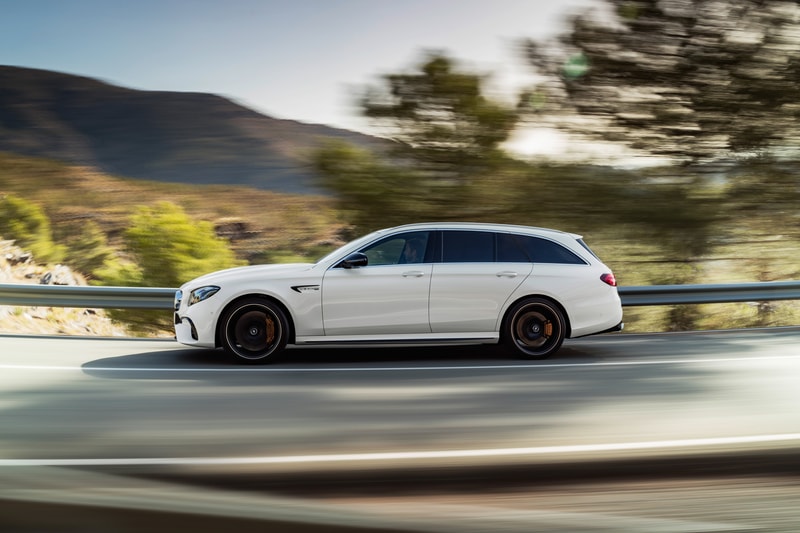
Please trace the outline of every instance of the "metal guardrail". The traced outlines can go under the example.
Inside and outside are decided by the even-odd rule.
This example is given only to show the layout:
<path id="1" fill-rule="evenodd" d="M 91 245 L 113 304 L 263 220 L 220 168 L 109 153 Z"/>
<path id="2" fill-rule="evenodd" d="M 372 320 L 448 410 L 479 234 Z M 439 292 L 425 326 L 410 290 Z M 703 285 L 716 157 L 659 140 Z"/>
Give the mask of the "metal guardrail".
<path id="1" fill-rule="evenodd" d="M 174 288 L 64 286 L 21 284 L 0 284 L 0 305 L 41 306 L 88 308 L 173 310 Z M 675 285 L 618 287 L 623 306 L 646 306 L 786 300 L 800 299 L 800 281 L 760 282 L 733 284 Z"/>
<path id="2" fill-rule="evenodd" d="M 0 305 L 35 306 L 85 308 L 134 309 L 173 310 L 175 289 L 167 288 L 78 286 L 39 285 L 31 284 L 0 284 Z"/>
<path id="3" fill-rule="evenodd" d="M 620 287 L 619 291 L 623 306 L 644 306 L 690 304 L 748 302 L 800 299 L 800 281 L 786 281 L 784 282 L 757 282 L 734 284 L 669 285 L 655 286 L 642 286 Z"/>

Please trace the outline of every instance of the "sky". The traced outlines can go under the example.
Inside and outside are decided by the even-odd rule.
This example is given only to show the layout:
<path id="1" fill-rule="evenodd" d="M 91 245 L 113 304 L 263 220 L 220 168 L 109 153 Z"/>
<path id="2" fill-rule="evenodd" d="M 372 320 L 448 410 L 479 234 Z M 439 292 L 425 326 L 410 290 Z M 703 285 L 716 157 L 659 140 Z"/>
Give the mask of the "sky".
<path id="1" fill-rule="evenodd" d="M 380 84 L 380 75 L 409 70 L 420 62 L 426 50 L 444 50 L 470 70 L 490 74 L 498 97 L 533 79 L 516 45 L 523 38 L 550 39 L 566 29 L 566 15 L 593 5 L 589 0 L 39 0 L 0 0 L 0 63 L 76 74 L 135 89 L 216 93 L 269 116 L 369 132 L 369 125 L 359 117 L 355 96 L 367 86 Z"/>

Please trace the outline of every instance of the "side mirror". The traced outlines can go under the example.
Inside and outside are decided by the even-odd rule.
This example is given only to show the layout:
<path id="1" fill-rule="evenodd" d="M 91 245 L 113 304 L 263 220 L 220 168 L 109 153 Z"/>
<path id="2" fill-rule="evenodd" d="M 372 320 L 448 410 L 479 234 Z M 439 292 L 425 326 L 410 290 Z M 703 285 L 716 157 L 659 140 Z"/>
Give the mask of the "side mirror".
<path id="1" fill-rule="evenodd" d="M 363 267 L 368 265 L 368 258 L 364 253 L 356 252 L 349 255 L 338 264 L 337 267 L 348 269 Z"/>

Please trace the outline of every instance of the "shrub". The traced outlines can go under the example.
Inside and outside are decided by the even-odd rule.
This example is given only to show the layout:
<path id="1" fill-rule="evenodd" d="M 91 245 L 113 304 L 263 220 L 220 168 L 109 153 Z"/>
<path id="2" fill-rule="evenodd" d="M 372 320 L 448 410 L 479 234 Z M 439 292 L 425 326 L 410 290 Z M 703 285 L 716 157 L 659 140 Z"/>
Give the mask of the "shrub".
<path id="1" fill-rule="evenodd" d="M 9 239 L 13 239 L 18 246 L 31 252 L 39 262 L 58 262 L 63 260 L 66 251 L 65 247 L 54 243 L 49 219 L 39 206 L 14 195 L 0 196 L 0 234 Z"/>

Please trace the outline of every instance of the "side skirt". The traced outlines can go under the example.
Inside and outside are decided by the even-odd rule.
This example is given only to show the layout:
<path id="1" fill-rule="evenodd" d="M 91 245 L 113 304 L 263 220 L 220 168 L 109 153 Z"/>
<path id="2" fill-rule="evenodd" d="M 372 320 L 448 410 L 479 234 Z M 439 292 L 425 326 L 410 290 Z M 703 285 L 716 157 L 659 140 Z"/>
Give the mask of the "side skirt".
<path id="1" fill-rule="evenodd" d="M 366 346 L 370 345 L 389 346 L 418 346 L 493 344 L 499 343 L 499 334 L 495 332 L 474 334 L 438 334 L 416 335 L 407 334 L 390 336 L 386 335 L 334 336 L 314 336 L 296 337 L 295 345 L 315 346 L 328 345 L 341 345 Z"/>

